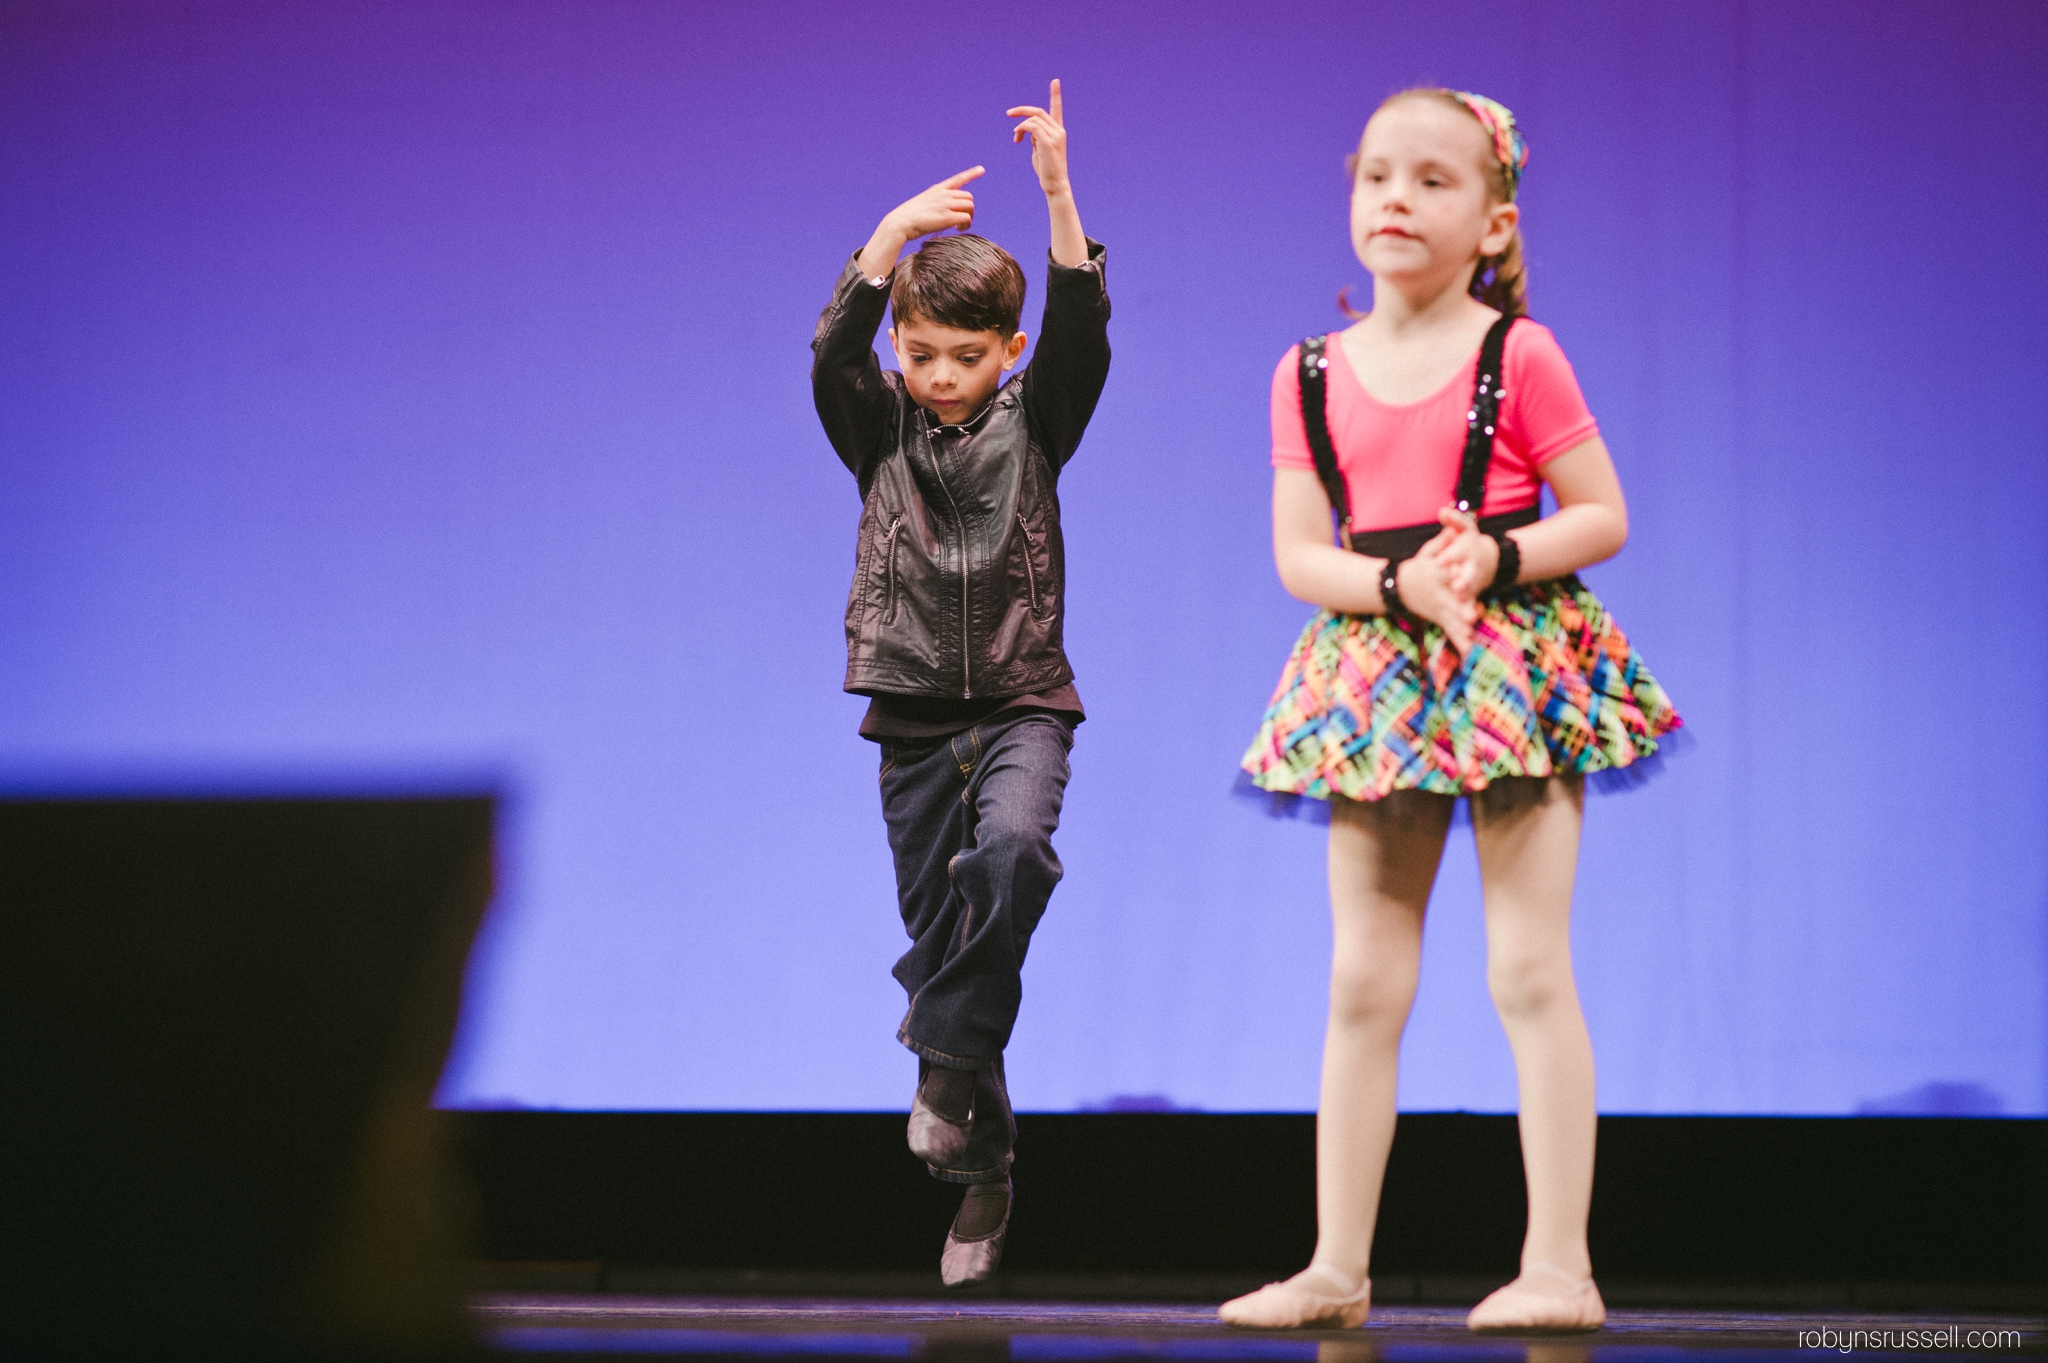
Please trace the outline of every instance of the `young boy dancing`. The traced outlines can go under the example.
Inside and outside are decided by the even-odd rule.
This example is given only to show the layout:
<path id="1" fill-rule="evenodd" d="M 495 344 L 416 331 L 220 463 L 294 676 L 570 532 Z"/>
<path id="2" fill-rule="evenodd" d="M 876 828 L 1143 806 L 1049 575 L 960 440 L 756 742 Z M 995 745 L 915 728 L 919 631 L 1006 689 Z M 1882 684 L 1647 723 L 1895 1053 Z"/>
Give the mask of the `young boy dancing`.
<path id="1" fill-rule="evenodd" d="M 899 261 L 911 239 L 973 224 L 972 167 L 892 209 L 842 274 L 814 335 L 813 398 L 827 434 L 864 497 L 845 624 L 850 656 L 844 689 L 870 697 L 860 734 L 879 743 L 881 797 L 910 947 L 893 968 L 910 1001 L 897 1038 L 920 1058 L 907 1140 L 935 1178 L 968 1185 L 941 1255 L 942 1280 L 951 1287 L 982 1283 L 997 1270 L 1010 1216 L 1014 1124 L 1001 1063 L 1021 999 L 1020 973 L 1029 940 L 1063 871 L 1051 845 L 1068 777 L 1072 729 L 1085 717 L 1061 643 L 1065 585 L 1056 478 L 1078 445 L 1109 370 L 1103 246 L 1084 237 L 1069 182 L 1060 83 L 1052 82 L 1048 108 L 1012 107 L 1014 142 L 1027 136 L 1052 223 L 1046 302 L 1037 353 L 1021 375 L 1005 380 L 1027 344 L 1019 325 L 1026 280 L 1011 255 L 978 235 L 939 236 Z M 894 313 L 889 336 L 902 372 L 882 371 L 871 346 L 886 303 Z"/>

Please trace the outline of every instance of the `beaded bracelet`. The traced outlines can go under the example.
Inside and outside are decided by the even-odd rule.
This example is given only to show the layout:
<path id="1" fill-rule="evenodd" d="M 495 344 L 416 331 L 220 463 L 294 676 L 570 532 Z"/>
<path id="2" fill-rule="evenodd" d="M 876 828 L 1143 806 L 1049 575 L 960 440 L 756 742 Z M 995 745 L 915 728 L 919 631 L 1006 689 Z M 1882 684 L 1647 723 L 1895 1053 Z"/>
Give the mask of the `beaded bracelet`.
<path id="1" fill-rule="evenodd" d="M 1383 604 L 1383 612 L 1390 617 L 1397 616 L 1406 617 L 1409 613 L 1399 595 L 1397 579 L 1398 568 L 1405 558 L 1389 558 L 1383 569 L 1379 585 Z"/>
<path id="2" fill-rule="evenodd" d="M 1498 566 L 1489 590 L 1496 592 L 1512 588 L 1519 579 L 1521 560 L 1519 544 L 1510 536 L 1500 531 L 1488 535 L 1498 546 Z"/>

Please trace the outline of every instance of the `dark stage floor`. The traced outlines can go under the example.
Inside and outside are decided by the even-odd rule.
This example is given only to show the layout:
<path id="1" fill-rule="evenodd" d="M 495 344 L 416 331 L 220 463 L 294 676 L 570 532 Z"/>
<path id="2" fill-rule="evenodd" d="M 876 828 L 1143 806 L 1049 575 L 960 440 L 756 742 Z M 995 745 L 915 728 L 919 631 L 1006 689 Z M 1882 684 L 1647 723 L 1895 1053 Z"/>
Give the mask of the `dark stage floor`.
<path id="1" fill-rule="evenodd" d="M 1363 1330 L 1270 1334 L 1233 1330 L 1218 1323 L 1212 1305 L 989 1300 L 589 1295 L 499 1293 L 477 1297 L 474 1306 L 491 1343 L 505 1352 L 592 1357 L 635 1355 L 746 1358 L 907 1358 L 1095 1363 L 1115 1359 L 1266 1360 L 1276 1363 L 1362 1363 L 1474 1359 L 1536 1363 L 1674 1363 L 1692 1356 L 1782 1358 L 1827 1352 L 2039 1356 L 2048 1353 L 2048 1334 L 2041 1319 L 2017 1316 L 1668 1310 L 1616 1310 L 1603 1330 L 1591 1335 L 1526 1339 L 1473 1336 L 1464 1329 L 1464 1308 L 1400 1305 L 1379 1308 Z"/>

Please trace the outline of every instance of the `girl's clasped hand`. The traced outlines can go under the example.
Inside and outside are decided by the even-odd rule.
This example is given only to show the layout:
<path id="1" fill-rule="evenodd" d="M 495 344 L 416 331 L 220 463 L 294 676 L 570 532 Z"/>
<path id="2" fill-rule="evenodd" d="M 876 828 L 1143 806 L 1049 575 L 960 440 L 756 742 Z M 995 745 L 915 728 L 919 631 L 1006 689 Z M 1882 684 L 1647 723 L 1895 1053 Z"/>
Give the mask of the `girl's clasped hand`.
<path id="1" fill-rule="evenodd" d="M 1477 595 L 1491 582 L 1499 562 L 1499 550 L 1491 538 L 1480 531 L 1475 517 L 1447 505 L 1438 513 L 1443 529 L 1397 570 L 1400 599 L 1411 613 L 1440 626 L 1447 640 L 1461 655 L 1469 650 L 1480 611 Z"/>

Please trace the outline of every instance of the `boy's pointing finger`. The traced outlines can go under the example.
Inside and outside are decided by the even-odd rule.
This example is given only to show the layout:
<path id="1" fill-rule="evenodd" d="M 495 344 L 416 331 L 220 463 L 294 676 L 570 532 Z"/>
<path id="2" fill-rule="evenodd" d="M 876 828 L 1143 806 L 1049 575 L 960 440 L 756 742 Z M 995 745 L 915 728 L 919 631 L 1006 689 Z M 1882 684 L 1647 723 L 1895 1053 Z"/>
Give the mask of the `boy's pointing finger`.
<path id="1" fill-rule="evenodd" d="M 968 182 L 985 174 L 985 167 L 979 165 L 955 174 L 940 182 L 939 188 L 956 189 Z"/>

